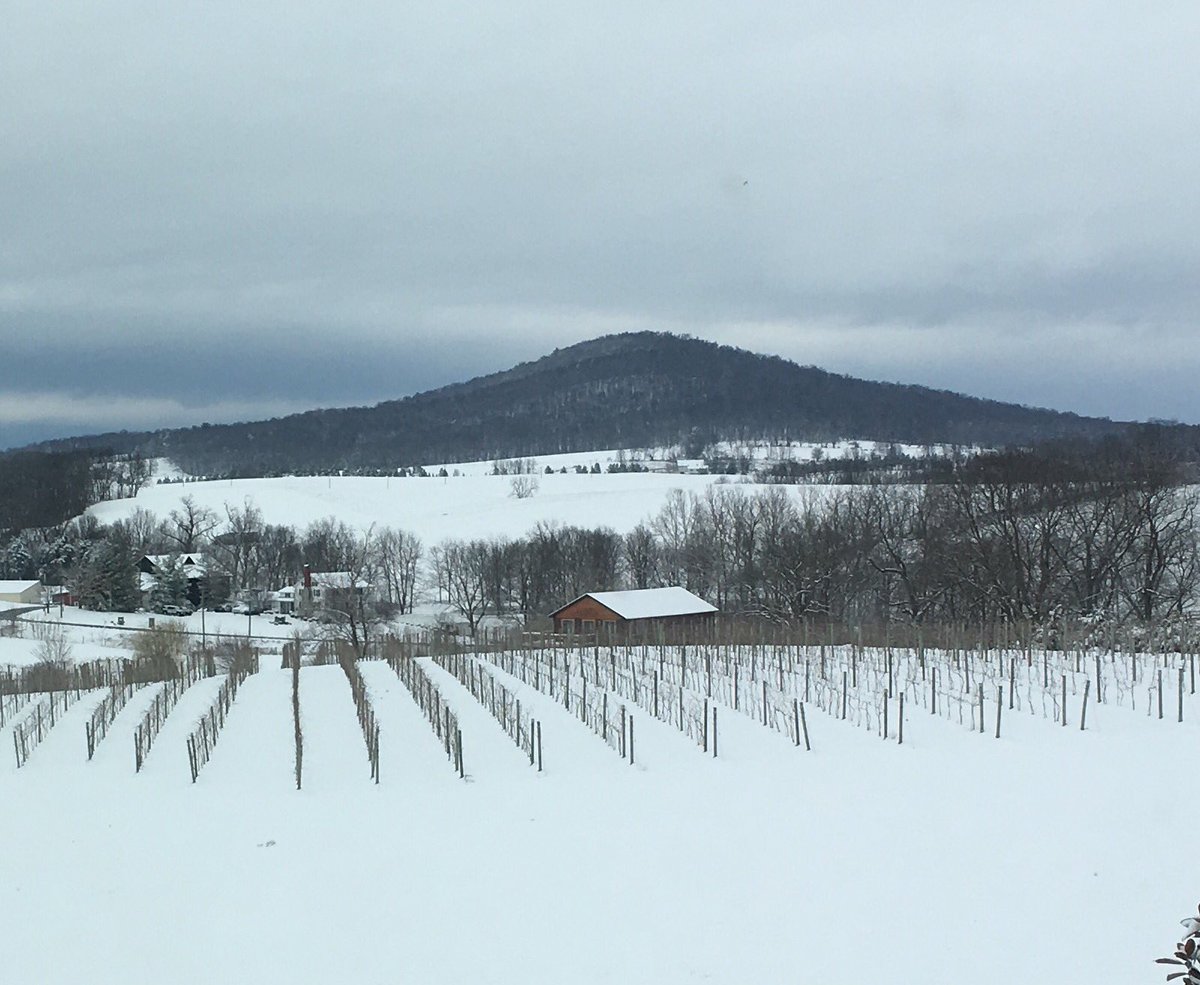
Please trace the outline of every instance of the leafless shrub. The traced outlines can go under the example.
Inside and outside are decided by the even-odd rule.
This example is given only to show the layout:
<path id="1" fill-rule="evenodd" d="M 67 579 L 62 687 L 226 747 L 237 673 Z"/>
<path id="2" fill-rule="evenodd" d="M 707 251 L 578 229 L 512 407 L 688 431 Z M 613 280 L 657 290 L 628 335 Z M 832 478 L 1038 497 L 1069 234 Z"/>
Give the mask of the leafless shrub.
<path id="1" fill-rule="evenodd" d="M 510 482 L 510 494 L 513 498 L 520 499 L 532 498 L 538 490 L 539 486 L 537 478 L 532 475 L 515 475 Z"/>
<path id="2" fill-rule="evenodd" d="M 164 678 L 175 674 L 178 668 L 179 660 L 187 649 L 188 637 L 183 624 L 174 620 L 165 620 L 153 627 L 135 635 L 133 642 L 133 654 L 137 664 L 154 669 Z"/>
<path id="3" fill-rule="evenodd" d="M 62 626 L 47 627 L 50 631 L 42 634 L 35 650 L 35 656 L 38 662 L 56 668 L 64 668 L 71 662 L 72 654 L 72 646 Z"/>

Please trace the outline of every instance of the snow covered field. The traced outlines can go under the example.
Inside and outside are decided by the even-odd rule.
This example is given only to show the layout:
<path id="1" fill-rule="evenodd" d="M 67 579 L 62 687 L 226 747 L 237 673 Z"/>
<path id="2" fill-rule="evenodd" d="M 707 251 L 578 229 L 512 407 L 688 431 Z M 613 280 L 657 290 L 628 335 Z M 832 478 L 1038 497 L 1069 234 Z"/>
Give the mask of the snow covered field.
<path id="1" fill-rule="evenodd" d="M 725 476 L 627 473 L 588 475 L 571 474 L 538 475 L 538 493 L 527 499 L 514 499 L 509 476 L 476 475 L 441 478 L 301 477 L 215 481 L 145 487 L 136 498 L 104 502 L 89 511 L 106 524 L 143 508 L 165 518 L 187 495 L 222 515 L 225 503 L 241 507 L 248 497 L 262 512 L 266 522 L 300 527 L 332 515 L 358 529 L 382 524 L 414 532 L 429 545 L 444 539 L 524 534 L 542 520 L 589 527 L 607 526 L 624 533 L 659 510 L 673 489 L 700 492 Z M 792 486 L 791 495 L 801 495 Z"/>
<path id="2" fill-rule="evenodd" d="M 891 982 L 902 983 L 1123 982 L 1159 980 L 1151 961 L 1173 944 L 1177 917 L 1194 905 L 1194 789 L 1177 779 L 1194 757 L 1200 706 L 1189 692 L 1181 725 L 1170 689 L 1164 720 L 1140 701 L 1092 705 L 1082 732 L 1073 684 L 1070 728 L 1029 709 L 1005 714 L 1002 739 L 972 731 L 954 717 L 910 705 L 903 744 L 809 704 L 812 751 L 722 704 L 719 759 L 636 707 L 637 763 L 631 766 L 554 699 L 492 667 L 543 725 L 545 772 L 538 773 L 479 702 L 444 669 L 421 661 L 460 719 L 467 777 L 460 780 L 408 692 L 382 661 L 361 664 L 380 724 L 382 778 L 373 786 L 347 680 L 337 666 L 305 667 L 300 678 L 305 750 L 304 789 L 293 790 L 289 675 L 267 656 L 239 693 L 211 761 L 191 785 L 183 739 L 216 693 L 215 678 L 193 685 L 170 715 L 140 775 L 134 773 L 132 732 L 160 684 L 140 689 L 121 711 L 91 763 L 86 760 L 84 724 L 102 694 L 85 695 L 50 732 L 22 770 L 0 756 L 0 905 L 6 937 L 6 982 L 324 982 Z M 11 748 L 12 721 L 0 733 L 0 748 Z"/>
<path id="3" fill-rule="evenodd" d="M 812 752 L 781 728 L 767 728 L 719 694 L 720 754 L 715 759 L 681 731 L 634 706 L 637 758 L 632 766 L 554 698 L 492 667 L 542 725 L 545 769 L 540 774 L 466 688 L 430 660 L 421 661 L 459 718 L 467 776 L 460 780 L 409 692 L 382 661 L 360 664 L 380 727 L 381 783 L 373 785 L 348 681 L 338 666 L 303 668 L 300 692 L 305 741 L 304 789 L 294 790 L 289 676 L 270 651 L 237 696 L 210 761 L 191 785 L 184 741 L 218 691 L 216 678 L 194 684 L 170 712 L 141 773 L 134 773 L 134 731 L 162 685 L 137 690 L 88 762 L 84 726 L 104 694 L 84 694 L 17 769 L 13 733 L 35 702 L 7 716 L 0 733 L 0 914 L 6 942 L 0 980 L 27 983 L 455 983 L 901 983 L 905 985 L 1160 981 L 1154 961 L 1174 944 L 1178 918 L 1195 904 L 1200 872 L 1191 858 L 1197 798 L 1188 774 L 1197 744 L 1200 703 L 1188 688 L 1183 724 L 1176 723 L 1174 677 L 1167 677 L 1166 715 L 1159 719 L 1143 683 L 1088 707 L 1086 731 L 1077 724 L 1088 665 L 1071 682 L 1069 728 L 1054 722 L 1055 687 L 1004 716 L 1002 739 L 993 738 L 994 689 L 989 679 L 984 734 L 973 730 L 970 700 L 934 715 L 917 701 L 906 708 L 904 743 L 880 738 L 879 704 L 859 703 L 841 720 L 835 688 L 807 705 Z M 703 490 L 716 477 L 654 474 L 544 475 L 532 500 L 511 498 L 508 478 L 478 474 L 445 479 L 297 478 L 156 486 L 93 511 L 106 521 L 143 507 L 165 516 L 187 494 L 216 509 L 252 498 L 270 522 L 302 525 L 331 514 L 361 528 L 379 522 L 412 530 L 425 540 L 522 533 L 541 519 L 628 529 L 657 510 L 671 489 Z M 131 637 L 108 614 L 65 610 L 75 659 L 122 655 Z M 34 630 L 0 640 L 0 665 L 36 660 Z M 206 631 L 245 634 L 246 616 L 209 614 Z M 253 635 L 289 637 L 291 629 L 255 619 Z"/>

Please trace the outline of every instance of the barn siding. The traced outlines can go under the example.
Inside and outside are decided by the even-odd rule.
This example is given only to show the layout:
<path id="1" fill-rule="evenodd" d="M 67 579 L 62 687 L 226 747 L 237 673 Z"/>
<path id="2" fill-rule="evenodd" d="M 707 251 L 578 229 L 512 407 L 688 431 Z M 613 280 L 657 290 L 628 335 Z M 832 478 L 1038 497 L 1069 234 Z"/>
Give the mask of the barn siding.
<path id="1" fill-rule="evenodd" d="M 566 607 L 555 615 L 555 630 L 561 632 L 564 620 L 574 620 L 575 631 L 580 632 L 579 621 L 584 620 L 592 620 L 597 623 L 611 621 L 619 624 L 625 622 L 620 616 L 590 597 L 582 597 Z"/>

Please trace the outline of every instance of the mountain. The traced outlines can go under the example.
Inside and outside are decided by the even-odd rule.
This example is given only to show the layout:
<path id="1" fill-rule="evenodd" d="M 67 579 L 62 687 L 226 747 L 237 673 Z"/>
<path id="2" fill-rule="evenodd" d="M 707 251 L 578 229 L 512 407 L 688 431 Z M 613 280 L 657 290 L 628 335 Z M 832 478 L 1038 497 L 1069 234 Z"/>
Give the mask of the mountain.
<path id="1" fill-rule="evenodd" d="M 892 441 L 997 446 L 1032 443 L 1051 438 L 1093 438 L 1125 430 L 1127 424 L 982 399 L 924 387 L 867 381 L 688 337 L 644 332 L 607 336 L 568 347 L 512 369 L 370 407 L 318 410 L 265 421 L 63 439 L 32 446 L 39 451 L 99 448 L 169 457 L 192 474 L 265 474 L 297 470 L 377 468 L 611 448 L 683 444 L 696 450 L 712 440 L 763 438 L 822 441 L 848 437 Z"/>

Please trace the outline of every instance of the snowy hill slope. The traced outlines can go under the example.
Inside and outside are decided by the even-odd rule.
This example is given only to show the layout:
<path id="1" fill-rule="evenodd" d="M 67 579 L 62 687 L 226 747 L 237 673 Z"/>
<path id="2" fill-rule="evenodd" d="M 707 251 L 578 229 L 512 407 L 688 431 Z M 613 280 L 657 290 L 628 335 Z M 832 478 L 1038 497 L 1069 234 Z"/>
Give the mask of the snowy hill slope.
<path id="1" fill-rule="evenodd" d="M 221 513 L 225 503 L 240 507 L 248 497 L 261 510 L 267 522 L 300 526 L 331 515 L 359 529 L 378 523 L 410 530 L 430 544 L 446 538 L 524 534 L 539 522 L 611 527 L 623 533 L 658 510 L 674 489 L 699 492 L 726 477 L 699 475 L 627 473 L 537 475 L 538 491 L 528 499 L 513 498 L 510 477 L 487 475 L 489 463 L 463 463 L 472 474 L 439 478 L 293 477 L 196 482 L 150 486 L 142 490 L 136 498 L 100 503 L 89 511 L 104 523 L 126 517 L 139 507 L 165 517 L 185 495 Z M 790 495 L 800 495 L 793 486 Z"/>

